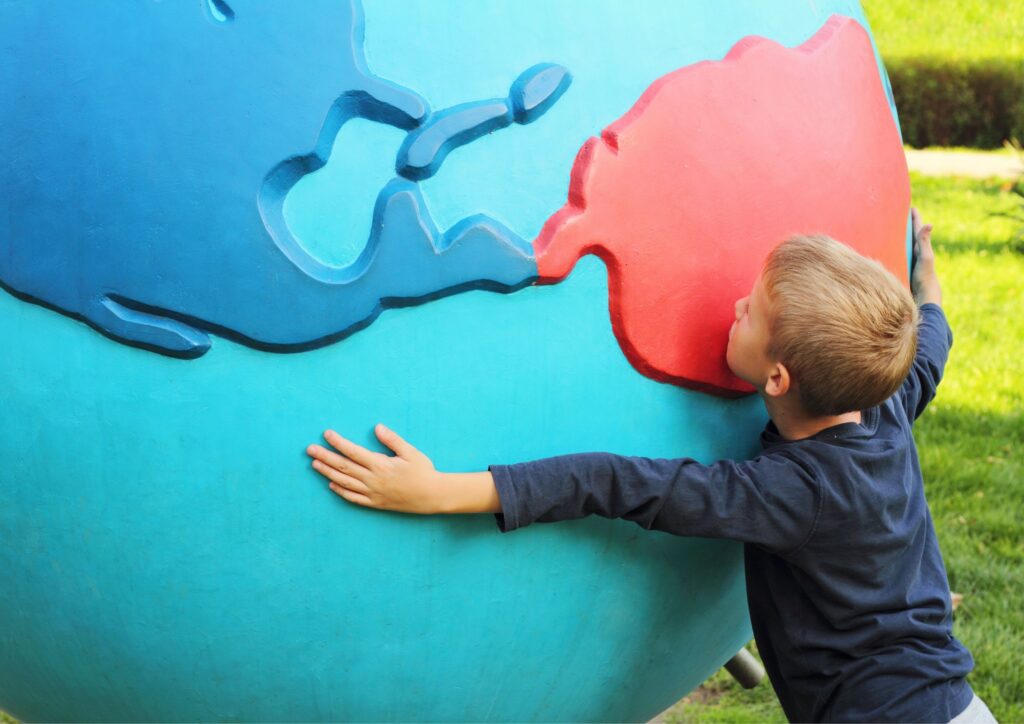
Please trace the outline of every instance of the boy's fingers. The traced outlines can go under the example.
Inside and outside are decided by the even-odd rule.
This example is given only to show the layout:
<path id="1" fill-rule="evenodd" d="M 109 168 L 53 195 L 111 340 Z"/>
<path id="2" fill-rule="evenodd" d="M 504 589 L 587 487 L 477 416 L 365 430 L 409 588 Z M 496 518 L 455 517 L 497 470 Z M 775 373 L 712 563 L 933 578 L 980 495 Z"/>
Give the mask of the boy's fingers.
<path id="1" fill-rule="evenodd" d="M 919 249 L 919 253 L 922 253 L 926 256 L 930 256 L 933 254 L 931 244 L 931 239 L 930 237 L 932 229 L 931 225 L 926 225 L 921 230 L 917 238 L 917 242 Z"/>
<path id="2" fill-rule="evenodd" d="M 346 489 L 363 494 L 368 495 L 370 492 L 369 488 L 361 481 L 351 476 L 341 472 L 323 463 L 318 460 L 314 460 L 312 464 L 314 469 L 333 483 L 341 486 Z"/>
<path id="3" fill-rule="evenodd" d="M 916 238 L 922 226 L 922 223 L 920 214 L 916 208 L 912 207 L 911 209 L 912 229 L 913 234 L 915 238 Z"/>
<path id="4" fill-rule="evenodd" d="M 348 501 L 364 507 L 374 507 L 371 500 L 366 496 L 346 489 L 335 483 L 331 483 L 329 487 L 336 494 Z"/>
<path id="5" fill-rule="evenodd" d="M 318 445 L 310 445 L 307 449 L 307 454 L 319 461 L 336 470 L 358 477 L 363 477 L 368 473 L 367 469 L 350 459 L 329 450 Z"/>
<path id="6" fill-rule="evenodd" d="M 354 461 L 365 468 L 369 468 L 374 458 L 377 454 L 350 441 L 344 438 L 331 429 L 324 432 L 324 438 L 335 448 L 341 452 L 345 457 Z"/>
<path id="7" fill-rule="evenodd" d="M 382 424 L 375 425 L 375 433 L 381 443 L 393 451 L 399 457 L 406 458 L 417 452 L 416 448 L 408 443 L 396 433 Z"/>

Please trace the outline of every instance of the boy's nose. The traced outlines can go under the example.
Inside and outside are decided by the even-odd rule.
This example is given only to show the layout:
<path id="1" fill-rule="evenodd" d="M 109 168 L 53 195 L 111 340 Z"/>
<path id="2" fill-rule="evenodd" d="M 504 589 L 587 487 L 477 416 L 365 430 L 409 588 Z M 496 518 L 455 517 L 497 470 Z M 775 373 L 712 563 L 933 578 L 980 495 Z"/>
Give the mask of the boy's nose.
<path id="1" fill-rule="evenodd" d="M 746 298 L 739 298 L 735 303 L 734 310 L 736 319 L 739 320 L 742 315 L 742 308 Z"/>

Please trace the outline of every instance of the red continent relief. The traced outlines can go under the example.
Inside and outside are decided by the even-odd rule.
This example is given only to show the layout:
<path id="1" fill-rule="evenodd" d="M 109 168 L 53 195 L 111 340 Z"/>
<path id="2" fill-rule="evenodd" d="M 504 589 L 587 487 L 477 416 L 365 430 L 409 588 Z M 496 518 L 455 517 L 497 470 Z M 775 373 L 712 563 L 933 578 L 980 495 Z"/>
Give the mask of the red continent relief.
<path id="1" fill-rule="evenodd" d="M 554 283 L 566 277 L 582 254 L 598 254 L 608 268 L 611 321 L 620 346 L 637 371 L 655 379 L 730 397 L 753 391 L 726 368 L 725 354 L 735 301 L 748 293 L 771 249 L 793 233 L 825 233 L 880 261 L 906 283 L 905 239 L 910 198 L 909 178 L 901 142 L 867 32 L 851 18 L 833 15 L 811 39 L 792 50 L 761 37 L 747 37 L 736 44 L 722 61 L 701 61 L 655 80 L 630 111 L 581 148 L 572 171 L 568 203 L 548 220 L 534 243 L 541 283 Z"/>

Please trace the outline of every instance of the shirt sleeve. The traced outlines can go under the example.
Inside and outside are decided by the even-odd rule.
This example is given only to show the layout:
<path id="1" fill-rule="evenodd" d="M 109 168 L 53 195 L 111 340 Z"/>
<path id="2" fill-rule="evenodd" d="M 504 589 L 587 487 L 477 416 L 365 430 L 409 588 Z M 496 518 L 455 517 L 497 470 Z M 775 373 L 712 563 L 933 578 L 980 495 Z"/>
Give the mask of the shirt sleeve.
<path id="1" fill-rule="evenodd" d="M 923 413 L 929 403 L 935 396 L 937 387 L 942 377 L 952 343 L 952 333 L 942 309 L 939 305 L 930 303 L 920 306 L 921 319 L 918 334 L 918 345 L 916 355 L 908 377 L 898 392 L 909 420 L 914 421 Z"/>
<path id="2" fill-rule="evenodd" d="M 821 506 L 820 487 L 812 470 L 786 457 L 765 455 L 750 461 L 736 462 L 725 460 L 706 466 L 690 459 L 654 459 L 618 456 L 604 452 L 563 456 L 506 466 L 490 466 L 503 511 L 495 516 L 503 533 L 536 522 L 554 522 L 594 515 L 631 520 L 642 527 L 681 535 L 732 539 L 752 543 L 777 552 L 791 552 L 803 545 L 813 532 Z"/>

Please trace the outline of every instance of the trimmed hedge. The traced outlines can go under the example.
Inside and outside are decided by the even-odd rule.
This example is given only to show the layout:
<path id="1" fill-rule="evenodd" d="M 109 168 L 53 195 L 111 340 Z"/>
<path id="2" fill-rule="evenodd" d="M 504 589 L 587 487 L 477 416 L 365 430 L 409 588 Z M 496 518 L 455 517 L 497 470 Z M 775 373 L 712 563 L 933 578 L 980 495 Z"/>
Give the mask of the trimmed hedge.
<path id="1" fill-rule="evenodd" d="M 885 60 L 900 120 L 904 142 L 912 147 L 941 146 L 964 146 L 982 148 L 998 148 L 1009 138 L 1024 139 L 1024 59 L 977 59 L 956 61 L 931 57 L 901 57 Z"/>

